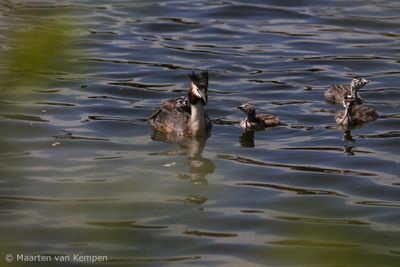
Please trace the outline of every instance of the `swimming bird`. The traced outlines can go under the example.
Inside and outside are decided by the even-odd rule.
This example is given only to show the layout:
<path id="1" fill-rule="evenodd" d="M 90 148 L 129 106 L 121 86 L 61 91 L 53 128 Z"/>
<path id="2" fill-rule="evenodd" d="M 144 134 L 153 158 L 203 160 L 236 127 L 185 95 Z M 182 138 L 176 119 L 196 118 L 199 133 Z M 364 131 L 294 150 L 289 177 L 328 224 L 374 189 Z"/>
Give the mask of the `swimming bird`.
<path id="1" fill-rule="evenodd" d="M 255 108 L 252 104 L 248 103 L 244 103 L 236 107 L 247 115 L 246 119 L 240 122 L 240 126 L 243 128 L 248 129 L 259 129 L 269 127 L 276 126 L 280 124 L 280 121 L 278 117 L 273 115 L 263 114 L 256 116 L 256 112 Z"/>
<path id="2" fill-rule="evenodd" d="M 205 112 L 204 107 L 207 103 L 208 99 L 208 72 L 205 70 L 198 74 L 194 72 L 188 75 L 191 81 L 191 82 L 188 92 L 188 100 L 183 97 L 168 100 L 162 103 L 160 108 L 155 111 L 149 118 L 149 123 L 154 131 L 181 137 L 200 136 L 204 136 L 208 134 L 212 127 L 211 120 Z"/>
<path id="3" fill-rule="evenodd" d="M 329 102 L 333 103 L 340 104 L 343 102 L 345 96 L 350 95 L 354 98 L 355 98 L 356 102 L 355 104 L 362 104 L 363 100 L 360 95 L 359 96 L 358 90 L 370 82 L 366 79 L 361 77 L 354 77 L 351 82 L 350 85 L 332 85 L 329 89 L 325 91 L 324 95 L 326 100 Z"/>
<path id="4" fill-rule="evenodd" d="M 360 124 L 370 122 L 376 120 L 379 116 L 374 107 L 363 105 L 356 105 L 356 99 L 350 95 L 345 96 L 343 101 L 343 105 L 345 109 L 338 112 L 335 117 L 336 123 L 339 125 L 346 126 Z"/>

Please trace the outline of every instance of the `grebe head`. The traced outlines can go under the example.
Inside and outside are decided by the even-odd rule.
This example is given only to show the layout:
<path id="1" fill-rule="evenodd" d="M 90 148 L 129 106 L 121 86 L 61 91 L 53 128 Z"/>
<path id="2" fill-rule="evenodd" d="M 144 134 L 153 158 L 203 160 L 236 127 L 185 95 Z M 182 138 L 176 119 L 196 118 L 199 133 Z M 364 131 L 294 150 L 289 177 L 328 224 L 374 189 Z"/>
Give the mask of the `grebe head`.
<path id="1" fill-rule="evenodd" d="M 206 69 L 199 74 L 194 73 L 196 72 L 192 72 L 192 74 L 188 74 L 188 75 L 191 80 L 191 85 L 188 93 L 190 104 L 195 105 L 198 101 L 202 101 L 203 105 L 207 105 L 208 95 L 208 73 Z"/>
<path id="2" fill-rule="evenodd" d="M 237 108 L 246 114 L 253 113 L 255 111 L 255 107 L 252 104 L 248 103 L 242 103 L 242 104 L 237 106 Z"/>
<path id="3" fill-rule="evenodd" d="M 350 86 L 352 90 L 356 90 L 356 91 L 364 86 L 370 82 L 370 81 L 364 78 L 360 77 L 354 77 L 351 82 L 350 85 Z"/>
<path id="4" fill-rule="evenodd" d="M 187 111 L 190 109 L 190 104 L 189 106 L 188 99 L 184 96 L 180 96 L 179 98 L 175 99 L 174 108 L 180 112 Z"/>
<path id="5" fill-rule="evenodd" d="M 184 108 L 188 106 L 188 101 L 186 97 L 184 96 L 180 96 L 180 97 L 176 99 L 176 101 L 177 107 Z"/>
<path id="6" fill-rule="evenodd" d="M 255 108 L 252 104 L 248 103 L 244 103 L 242 104 L 237 106 L 237 108 L 243 112 L 247 115 L 249 121 L 254 121 L 256 116 L 255 115 Z"/>

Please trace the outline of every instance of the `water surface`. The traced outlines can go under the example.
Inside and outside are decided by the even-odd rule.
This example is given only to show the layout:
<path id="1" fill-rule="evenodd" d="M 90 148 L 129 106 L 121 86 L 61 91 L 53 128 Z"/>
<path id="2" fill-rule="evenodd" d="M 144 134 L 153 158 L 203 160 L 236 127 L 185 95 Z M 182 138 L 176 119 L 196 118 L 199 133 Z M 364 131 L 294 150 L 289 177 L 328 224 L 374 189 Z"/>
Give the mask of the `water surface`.
<path id="1" fill-rule="evenodd" d="M 0 123 L 1 146 L 0 157 L 0 201 L 1 257 L 8 253 L 55 255 L 106 255 L 109 261 L 95 265 L 122 266 L 400 266 L 400 166 L 400 95 L 398 87 L 400 83 L 400 6 L 397 1 L 235 1 L 72 1 L 54 1 L 26 2 L 4 1 L 0 5 L 1 54 L 7 53 L 17 44 L 7 36 L 7 31 L 28 32 L 36 27 L 31 22 L 68 21 L 74 29 L 70 42 L 81 48 L 74 63 L 80 66 L 67 72 L 46 70 L 40 73 L 45 85 L 27 87 L 32 93 L 29 98 L 7 97 L 12 94 L 11 88 L 2 88 Z M 185 95 L 189 84 L 187 73 L 207 69 L 210 75 L 208 113 L 215 123 L 211 136 L 203 143 L 197 140 L 185 145 L 154 140 L 146 119 L 164 100 Z M 376 108 L 381 117 L 376 121 L 345 133 L 334 124 L 334 113 L 341 107 L 325 103 L 323 92 L 331 84 L 348 84 L 354 75 L 361 75 L 372 81 L 361 93 L 366 102 Z M 253 102 L 258 111 L 278 115 L 284 125 L 263 131 L 245 132 L 237 124 L 244 117 L 235 107 L 242 102 Z M 16 72 L 1 59 L 1 75 Z M 30 266 L 29 262 L 16 262 L 17 266 Z M 22 80 L 27 74 L 22 71 L 17 77 Z M 42 25 L 40 31 L 49 30 Z"/>

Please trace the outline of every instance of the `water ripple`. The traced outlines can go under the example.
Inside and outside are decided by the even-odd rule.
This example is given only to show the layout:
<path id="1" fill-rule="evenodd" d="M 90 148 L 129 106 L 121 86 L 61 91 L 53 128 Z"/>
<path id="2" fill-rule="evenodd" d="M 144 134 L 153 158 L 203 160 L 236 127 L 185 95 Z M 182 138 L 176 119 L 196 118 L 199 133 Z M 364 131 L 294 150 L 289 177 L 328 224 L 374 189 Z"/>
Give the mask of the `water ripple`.
<path id="1" fill-rule="evenodd" d="M 370 223 L 365 222 L 357 220 L 345 219 L 337 219 L 317 218 L 300 217 L 286 216 L 276 216 L 277 219 L 300 222 L 308 223 L 327 224 L 331 224 L 358 225 L 370 225 Z"/>
<path id="2" fill-rule="evenodd" d="M 298 195 L 330 195 L 343 197 L 347 197 L 347 195 L 342 194 L 332 191 L 328 190 L 299 188 L 280 185 L 274 184 L 262 183 L 258 183 L 252 182 L 250 183 L 237 183 L 237 185 L 242 186 L 248 186 L 262 188 L 275 189 L 281 191 L 285 191 L 294 192 Z"/>
<path id="3" fill-rule="evenodd" d="M 0 200 L 6 201 L 21 202 L 34 202 L 55 203 L 66 203 L 73 202 L 71 203 L 79 202 L 83 203 L 98 202 L 103 202 L 105 203 L 115 201 L 119 200 L 116 198 L 51 198 L 47 197 L 47 198 L 38 197 L 16 196 L 15 195 L 11 196 L 0 195 Z"/>
<path id="4" fill-rule="evenodd" d="M 261 166 L 276 168 L 290 169 L 290 170 L 310 172 L 325 173 L 342 174 L 346 175 L 369 176 L 378 176 L 373 173 L 353 171 L 354 170 L 338 169 L 326 168 L 309 166 L 293 165 L 287 164 L 275 163 L 263 161 L 259 161 L 239 156 L 229 155 L 225 155 L 221 154 L 216 156 L 217 158 L 226 160 L 235 161 L 239 163 L 246 164 Z"/>
<path id="5" fill-rule="evenodd" d="M 30 115 L 22 114 L 4 114 L 0 116 L 7 119 L 18 120 L 28 121 L 37 122 L 49 122 L 48 120 L 44 119 L 39 116 Z"/>
<path id="6" fill-rule="evenodd" d="M 86 222 L 86 224 L 94 226 L 104 227 L 109 228 L 107 227 L 114 228 L 123 228 L 142 229 L 152 229 L 150 230 L 164 229 L 168 228 L 168 226 L 154 225 L 140 224 L 135 221 L 90 221 Z"/>
<path id="7" fill-rule="evenodd" d="M 187 235 L 192 235 L 200 237 L 204 237 L 219 238 L 225 238 L 234 237 L 238 236 L 238 234 L 232 233 L 214 232 L 211 232 L 196 230 L 187 230 L 183 233 Z"/>
<path id="8" fill-rule="evenodd" d="M 360 247 L 360 245 L 352 244 L 340 243 L 336 243 L 322 242 L 311 240 L 281 240 L 277 241 L 274 241 L 268 242 L 268 244 L 286 246 L 294 246 L 311 247 L 324 248 L 322 247 L 331 248 L 355 248 Z"/>

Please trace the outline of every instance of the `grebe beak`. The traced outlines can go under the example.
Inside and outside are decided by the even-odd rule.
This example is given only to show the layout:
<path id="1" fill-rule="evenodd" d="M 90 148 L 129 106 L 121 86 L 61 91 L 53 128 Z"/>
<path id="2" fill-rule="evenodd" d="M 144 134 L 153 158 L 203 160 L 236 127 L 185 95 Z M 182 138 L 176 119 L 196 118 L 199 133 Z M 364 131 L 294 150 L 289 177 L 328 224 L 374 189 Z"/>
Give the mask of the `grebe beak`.
<path id="1" fill-rule="evenodd" d="M 204 105 L 207 104 L 207 95 L 200 90 L 195 84 L 192 84 L 193 91 L 195 96 L 203 101 Z"/>
<path id="2" fill-rule="evenodd" d="M 361 81 L 363 84 L 364 85 L 368 85 L 366 84 L 370 83 L 370 80 L 368 80 L 364 78 L 362 78 Z M 358 91 L 364 91 L 360 89 L 364 88 L 364 86 L 360 87 L 362 88 L 358 88 Z"/>
<path id="3" fill-rule="evenodd" d="M 207 104 L 208 100 L 208 99 L 207 95 L 206 95 L 202 93 L 201 95 L 202 95 L 201 99 L 202 99 L 204 104 Z"/>

